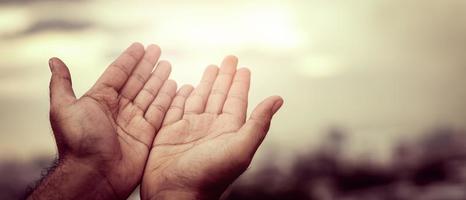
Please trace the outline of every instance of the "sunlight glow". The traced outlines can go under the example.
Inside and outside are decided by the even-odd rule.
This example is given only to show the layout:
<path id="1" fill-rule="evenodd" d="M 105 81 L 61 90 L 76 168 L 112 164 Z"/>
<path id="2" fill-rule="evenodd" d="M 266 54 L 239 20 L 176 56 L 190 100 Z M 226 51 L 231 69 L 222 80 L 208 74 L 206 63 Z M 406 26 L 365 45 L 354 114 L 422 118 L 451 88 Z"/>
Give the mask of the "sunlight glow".
<path id="1" fill-rule="evenodd" d="M 309 56 L 305 58 L 302 59 L 297 66 L 300 73 L 301 74 L 312 77 L 326 77 L 330 76 L 335 75 L 343 71 L 343 67 L 344 65 L 336 56 L 322 55 L 317 55 L 313 56 Z"/>
<path id="2" fill-rule="evenodd" d="M 283 7 L 252 7 L 245 9 L 236 8 L 230 13 L 221 11 L 201 10 L 189 13 L 188 11 L 184 12 L 183 8 L 177 12 L 171 14 L 169 18 L 162 20 L 152 22 L 153 29 L 148 31 L 148 35 L 157 35 L 160 37 L 179 44 L 180 45 L 199 46 L 199 45 L 216 48 L 220 47 L 225 48 L 246 48 L 250 47 L 271 48 L 293 48 L 299 45 L 300 39 L 297 28 L 293 22 L 292 12 Z"/>

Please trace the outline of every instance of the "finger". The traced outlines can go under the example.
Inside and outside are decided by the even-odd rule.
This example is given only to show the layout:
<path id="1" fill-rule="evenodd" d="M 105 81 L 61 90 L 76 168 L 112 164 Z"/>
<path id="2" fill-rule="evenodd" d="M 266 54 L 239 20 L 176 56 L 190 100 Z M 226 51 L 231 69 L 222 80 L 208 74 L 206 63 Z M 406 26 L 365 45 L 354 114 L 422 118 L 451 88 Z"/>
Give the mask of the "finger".
<path id="1" fill-rule="evenodd" d="M 141 110 L 145 112 L 153 100 L 154 100 L 163 84 L 168 78 L 171 72 L 171 66 L 169 62 L 165 61 L 160 61 L 149 79 L 143 87 L 143 88 L 139 93 L 134 100 L 134 104 L 140 108 Z"/>
<path id="2" fill-rule="evenodd" d="M 64 105 L 68 105 L 74 102 L 76 98 L 72 88 L 71 76 L 69 70 L 65 64 L 61 60 L 57 58 L 51 58 L 49 61 L 49 66 L 52 74 L 50 84 L 49 86 L 50 90 L 51 107 L 59 107 Z"/>
<path id="3" fill-rule="evenodd" d="M 142 57 L 144 53 L 144 47 L 139 43 L 134 43 L 129 47 L 108 67 L 97 81 L 95 86 L 100 87 L 112 87 L 115 91 L 119 91 L 126 82 L 129 76 Z"/>
<path id="4" fill-rule="evenodd" d="M 128 80 L 121 91 L 121 95 L 131 101 L 132 101 L 143 87 L 151 75 L 151 73 L 160 56 L 161 52 L 160 48 L 155 45 L 151 45 L 147 47 L 147 49 L 143 57 L 138 64 L 128 79 Z"/>
<path id="5" fill-rule="evenodd" d="M 226 114 L 230 114 L 239 118 L 241 122 L 244 122 L 246 118 L 247 107 L 248 103 L 248 95 L 250 84 L 250 71 L 245 68 L 237 70 L 232 85 L 230 89 L 224 106 L 222 112 Z"/>
<path id="6" fill-rule="evenodd" d="M 273 96 L 266 99 L 259 104 L 252 112 L 250 117 L 243 127 L 238 131 L 240 132 L 239 137 L 243 138 L 243 142 L 250 152 L 255 152 L 265 137 L 269 129 L 272 117 L 279 109 L 283 103 L 283 99 L 278 96 Z"/>
<path id="7" fill-rule="evenodd" d="M 234 76 L 236 71 L 236 67 L 239 60 L 234 56 L 227 56 L 223 61 L 218 75 L 215 81 L 209 96 L 206 107 L 205 112 L 217 114 L 221 113 L 224 104 L 229 90 Z"/>
<path id="8" fill-rule="evenodd" d="M 183 113 L 186 100 L 190 94 L 194 89 L 193 86 L 189 85 L 185 85 L 180 88 L 172 102 L 167 112 L 163 122 L 163 125 L 171 124 L 182 119 Z"/>
<path id="9" fill-rule="evenodd" d="M 185 114 L 193 113 L 197 113 L 198 114 L 204 112 L 205 106 L 206 103 L 216 77 L 217 77 L 218 71 L 218 67 L 217 67 L 213 65 L 207 67 L 199 84 L 190 95 L 186 101 L 185 110 Z"/>
<path id="10" fill-rule="evenodd" d="M 150 105 L 145 115 L 146 120 L 158 131 L 163 120 L 164 116 L 168 109 L 176 93 L 176 91 L 177 85 L 175 81 L 171 80 L 167 80 L 162 87 L 154 100 Z"/>

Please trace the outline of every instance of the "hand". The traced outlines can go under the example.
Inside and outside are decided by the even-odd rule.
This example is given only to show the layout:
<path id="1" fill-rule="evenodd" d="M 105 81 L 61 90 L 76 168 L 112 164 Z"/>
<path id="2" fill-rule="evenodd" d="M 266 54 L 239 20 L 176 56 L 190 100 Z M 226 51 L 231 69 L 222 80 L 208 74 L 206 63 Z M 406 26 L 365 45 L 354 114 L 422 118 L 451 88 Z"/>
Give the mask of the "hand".
<path id="1" fill-rule="evenodd" d="M 195 90 L 190 86 L 185 86 L 180 89 L 168 110 L 161 129 L 157 135 L 150 153 L 148 162 L 145 169 L 141 189 L 142 199 L 162 199 L 166 198 L 179 199 L 218 199 L 223 192 L 249 165 L 255 152 L 264 138 L 268 130 L 272 116 L 283 105 L 283 100 L 278 96 L 269 97 L 257 106 L 246 123 L 246 117 L 248 97 L 248 92 L 250 84 L 250 73 L 248 69 L 240 69 L 236 70 L 237 58 L 230 56 L 223 61 L 220 69 L 214 66 L 207 68 L 200 83 Z"/>
<path id="2" fill-rule="evenodd" d="M 77 100 L 72 89 L 70 74 L 68 69 L 63 62 L 56 58 L 50 59 L 50 66 L 52 73 L 50 85 L 51 104 L 50 111 L 50 118 L 59 153 L 58 176 L 50 179 L 72 179 L 62 185 L 46 179 L 45 184 L 41 184 L 34 192 L 39 198 L 51 184 L 56 186 L 53 192 L 61 194 L 58 198 L 70 199 L 79 197 L 95 199 L 93 192 L 99 193 L 98 188 L 104 186 L 95 186 L 94 184 L 107 184 L 106 190 L 114 194 L 108 195 L 99 194 L 114 199 L 122 199 L 128 197 L 140 181 L 152 142 L 161 125 L 165 112 L 168 108 L 176 92 L 176 82 L 167 79 L 171 70 L 170 64 L 163 61 L 159 62 L 153 73 L 152 71 L 160 55 L 160 47 L 151 44 L 145 52 L 143 45 L 135 42 L 109 66 L 91 89 Z M 79 182 L 75 179 L 91 178 L 81 181 L 84 185 L 75 185 Z M 72 187 L 63 192 L 59 189 L 64 187 Z M 66 186 L 70 182 L 75 186 Z M 89 172 L 89 177 L 83 172 Z M 73 176 L 73 174 L 80 174 L 80 176 Z M 96 178 L 105 180 L 95 180 Z"/>

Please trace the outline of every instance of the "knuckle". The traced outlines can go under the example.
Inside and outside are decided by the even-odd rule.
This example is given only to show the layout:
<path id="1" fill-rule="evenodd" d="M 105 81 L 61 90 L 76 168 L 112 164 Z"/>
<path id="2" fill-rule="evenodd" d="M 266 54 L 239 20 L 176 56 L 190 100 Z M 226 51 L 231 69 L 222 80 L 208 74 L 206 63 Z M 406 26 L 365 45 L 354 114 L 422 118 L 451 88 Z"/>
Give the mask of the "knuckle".
<path id="1" fill-rule="evenodd" d="M 218 89 L 213 89 L 211 93 L 213 95 L 222 95 L 222 96 L 226 95 L 226 92 L 224 90 Z"/>
<path id="2" fill-rule="evenodd" d="M 156 103 L 150 105 L 152 106 L 158 111 L 161 113 L 165 113 L 166 112 L 166 108 L 163 106 L 159 104 L 154 104 Z"/>
<path id="3" fill-rule="evenodd" d="M 243 96 L 239 94 L 229 94 L 228 97 L 230 99 L 235 99 L 240 101 L 241 102 L 247 102 L 247 99 Z"/>
<path id="4" fill-rule="evenodd" d="M 130 73 L 125 66 L 125 65 L 118 63 L 113 63 L 111 67 L 119 71 L 125 75 L 127 77 L 128 77 Z"/>
<path id="5" fill-rule="evenodd" d="M 137 53 L 131 52 L 127 52 L 125 53 L 128 58 L 130 58 L 133 63 L 137 63 L 138 59 L 139 61 L 139 56 L 137 55 L 135 54 Z"/>
<path id="6" fill-rule="evenodd" d="M 136 80 L 142 84 L 144 84 L 146 81 L 145 75 L 144 77 L 142 74 L 138 73 L 133 73 L 132 77 Z"/>
<path id="7" fill-rule="evenodd" d="M 150 96 L 154 97 L 158 94 L 157 93 L 154 89 L 147 87 L 146 87 L 141 90 L 149 94 Z"/>

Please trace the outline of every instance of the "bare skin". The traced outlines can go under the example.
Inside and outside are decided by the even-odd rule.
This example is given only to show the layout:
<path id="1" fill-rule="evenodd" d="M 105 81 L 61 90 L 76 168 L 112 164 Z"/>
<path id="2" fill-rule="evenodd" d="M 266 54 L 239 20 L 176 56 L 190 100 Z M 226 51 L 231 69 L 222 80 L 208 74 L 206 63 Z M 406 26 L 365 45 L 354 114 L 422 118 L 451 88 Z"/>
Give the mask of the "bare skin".
<path id="1" fill-rule="evenodd" d="M 246 117 L 250 79 L 250 73 L 248 69 L 236 69 L 237 57 L 229 56 L 224 59 L 220 69 L 214 65 L 207 68 L 199 85 L 194 89 L 190 86 L 183 86 L 177 93 L 167 113 L 162 126 L 154 141 L 145 170 L 141 186 L 141 199 L 218 199 L 226 188 L 247 168 L 251 161 L 255 152 L 263 140 L 268 130 L 273 115 L 283 105 L 283 100 L 277 96 L 268 97 L 256 107 L 247 121 Z"/>
<path id="2" fill-rule="evenodd" d="M 176 83 L 168 79 L 171 69 L 169 62 L 160 61 L 152 73 L 160 55 L 160 48 L 152 44 L 145 50 L 141 44 L 134 43 L 109 66 L 91 89 L 80 98 L 76 98 L 72 89 L 70 73 L 65 64 L 57 58 L 51 58 L 50 63 L 52 74 L 50 85 L 50 118 L 59 153 L 59 163 L 56 169 L 44 179 L 31 195 L 30 199 L 126 199 L 141 180 L 145 166 L 154 137 L 160 128 L 167 109 L 176 93 Z"/>
<path id="3" fill-rule="evenodd" d="M 31 199 L 126 199 L 140 182 L 142 199 L 218 199 L 225 189 L 247 168 L 268 130 L 273 115 L 283 105 L 283 100 L 277 96 L 269 97 L 256 107 L 247 121 L 246 114 L 250 81 L 250 72 L 246 69 L 236 69 L 237 58 L 232 56 L 226 57 L 220 69 L 214 66 L 207 67 L 201 82 L 197 88 L 187 85 L 176 92 L 176 83 L 168 79 L 171 69 L 169 62 L 160 61 L 154 69 L 160 55 L 160 48 L 152 44 L 145 50 L 141 44 L 136 43 L 131 46 L 109 66 L 93 87 L 80 98 L 76 98 L 72 89 L 70 73 L 65 64 L 57 58 L 52 58 L 49 63 L 52 74 L 50 85 L 50 118 L 59 153 L 59 161 L 57 167 L 47 175 L 29 197 Z"/>

